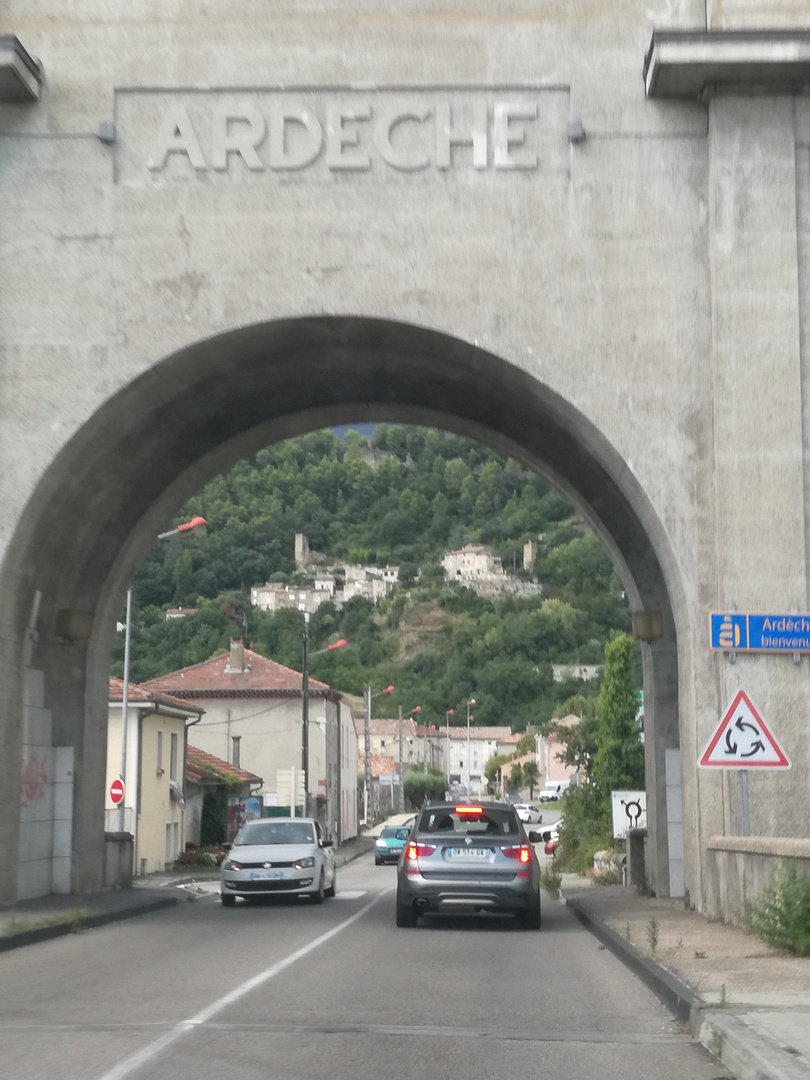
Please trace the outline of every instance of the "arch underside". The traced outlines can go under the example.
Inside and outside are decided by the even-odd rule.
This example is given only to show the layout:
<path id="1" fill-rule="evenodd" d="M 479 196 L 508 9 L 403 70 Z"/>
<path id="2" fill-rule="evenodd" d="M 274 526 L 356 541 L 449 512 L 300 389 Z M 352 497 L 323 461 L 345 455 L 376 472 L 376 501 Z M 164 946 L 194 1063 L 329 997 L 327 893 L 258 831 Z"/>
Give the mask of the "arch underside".
<path id="1" fill-rule="evenodd" d="M 126 584 L 154 538 L 180 505 L 212 477 L 264 446 L 315 428 L 364 420 L 420 423 L 474 437 L 516 457 L 549 477 L 582 511 L 611 551 L 634 608 L 661 611 L 665 636 L 645 650 L 645 702 L 658 730 L 648 730 L 648 774 L 662 775 L 664 747 L 678 746 L 677 659 L 672 596 L 678 596 L 677 568 L 665 533 L 640 485 L 615 450 L 584 416 L 525 371 L 471 344 L 419 327 L 359 317 L 312 317 L 255 325 L 199 342 L 152 367 L 98 410 L 55 458 L 26 508 L 5 560 L 0 590 L 13 600 L 0 615 L 3 639 L 16 646 L 0 696 L 12 729 L 24 693 L 19 671 L 28 663 L 43 671 L 54 721 L 54 746 L 69 740 L 88 749 L 106 718 L 106 677 L 114 622 Z M 74 828 L 97 829 L 98 814 L 89 806 L 90 792 L 98 790 L 98 753 L 84 754 L 86 789 L 77 799 Z M 92 630 L 88 640 L 65 641 L 56 634 L 57 612 L 92 612 Z M 72 878 L 79 887 L 89 879 L 79 854 Z M 658 889 L 666 893 L 666 871 L 659 857 Z M 13 754 L 13 730 L 3 741 Z M 656 830 L 654 804 L 649 828 Z M 88 807 L 82 821 L 81 797 Z"/>

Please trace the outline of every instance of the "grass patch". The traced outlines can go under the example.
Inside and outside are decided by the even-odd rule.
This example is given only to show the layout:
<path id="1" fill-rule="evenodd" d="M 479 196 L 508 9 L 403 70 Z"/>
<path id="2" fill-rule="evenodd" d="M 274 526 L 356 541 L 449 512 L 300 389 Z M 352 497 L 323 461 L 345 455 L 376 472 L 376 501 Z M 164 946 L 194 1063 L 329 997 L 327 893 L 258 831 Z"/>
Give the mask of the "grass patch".
<path id="1" fill-rule="evenodd" d="M 76 908 L 69 911 L 48 916 L 34 917 L 17 917 L 0 926 L 0 936 L 6 936 L 52 926 L 67 925 L 71 927 L 73 931 L 80 929 L 80 923 L 92 913 L 86 908 Z"/>
<path id="2" fill-rule="evenodd" d="M 559 892 L 562 880 L 561 874 L 555 870 L 552 866 L 548 865 L 541 870 L 540 877 L 540 882 L 541 888 L 551 896 L 556 898 Z"/>

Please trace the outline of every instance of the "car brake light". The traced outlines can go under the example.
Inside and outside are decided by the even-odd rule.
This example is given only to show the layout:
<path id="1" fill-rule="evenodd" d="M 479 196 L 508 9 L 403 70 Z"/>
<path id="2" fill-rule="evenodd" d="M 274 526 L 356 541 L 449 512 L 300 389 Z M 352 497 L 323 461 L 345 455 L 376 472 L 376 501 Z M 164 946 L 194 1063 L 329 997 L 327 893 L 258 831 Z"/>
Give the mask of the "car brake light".
<path id="1" fill-rule="evenodd" d="M 531 848 L 527 845 L 515 845 L 501 848 L 502 852 L 507 858 L 516 859 L 522 863 L 529 863 L 531 856 Z"/>
<path id="2" fill-rule="evenodd" d="M 481 814 L 483 813 L 483 808 L 479 806 L 462 805 L 462 806 L 455 806 L 455 812 L 460 815 Z"/>
<path id="3" fill-rule="evenodd" d="M 433 853 L 436 849 L 436 845 L 419 844 L 413 841 L 409 841 L 406 851 L 406 859 L 412 861 L 422 857 L 426 857 Z"/>

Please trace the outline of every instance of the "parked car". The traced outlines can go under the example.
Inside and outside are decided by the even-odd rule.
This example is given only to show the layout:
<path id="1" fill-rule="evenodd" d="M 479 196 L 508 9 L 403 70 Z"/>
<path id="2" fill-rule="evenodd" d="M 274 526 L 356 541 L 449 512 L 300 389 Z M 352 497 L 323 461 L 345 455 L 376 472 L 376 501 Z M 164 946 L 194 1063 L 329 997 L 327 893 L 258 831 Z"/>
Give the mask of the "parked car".
<path id="1" fill-rule="evenodd" d="M 514 808 L 520 819 L 523 823 L 532 824 L 542 823 L 542 816 L 538 807 L 532 804 L 514 803 Z"/>
<path id="2" fill-rule="evenodd" d="M 375 842 L 375 866 L 398 861 L 410 834 L 410 828 L 406 826 L 387 826 L 382 829 L 380 836 Z"/>
<path id="3" fill-rule="evenodd" d="M 409 838 L 397 872 L 396 922 L 399 927 L 414 927 L 420 915 L 492 912 L 513 913 L 525 929 L 539 929 L 541 924 L 539 865 L 532 843 L 541 842 L 540 833 L 526 833 L 513 807 L 505 802 L 458 803 L 444 802 L 423 807 Z"/>
<path id="4" fill-rule="evenodd" d="M 238 833 L 220 869 L 221 902 L 225 906 L 233 906 L 238 896 L 245 898 L 260 896 L 298 894 L 307 896 L 315 903 L 322 903 L 325 897 L 334 897 L 336 890 L 336 870 L 332 840 L 324 838 L 317 820 L 305 818 L 266 818 L 246 823 Z"/>
<path id="5" fill-rule="evenodd" d="M 570 784 L 569 780 L 562 781 L 546 782 L 543 787 L 538 796 L 538 801 L 542 802 L 553 801 L 557 801 L 562 798 Z"/>

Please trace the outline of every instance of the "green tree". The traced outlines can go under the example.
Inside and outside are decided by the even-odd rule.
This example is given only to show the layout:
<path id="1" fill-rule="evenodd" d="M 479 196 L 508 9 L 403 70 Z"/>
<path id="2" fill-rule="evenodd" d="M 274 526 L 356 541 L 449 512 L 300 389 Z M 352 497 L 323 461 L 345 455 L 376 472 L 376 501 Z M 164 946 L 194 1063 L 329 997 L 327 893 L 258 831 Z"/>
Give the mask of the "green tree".
<path id="1" fill-rule="evenodd" d="M 510 760 L 509 755 L 497 754 L 488 759 L 484 767 L 484 773 L 487 779 L 490 784 L 494 783 L 503 765 Z"/>
<path id="2" fill-rule="evenodd" d="M 515 762 L 509 774 L 508 781 L 508 789 L 511 791 L 517 791 L 524 785 L 524 776 L 522 767 L 519 762 Z"/>
<path id="3" fill-rule="evenodd" d="M 528 760 L 523 767 L 523 780 L 524 786 L 528 786 L 529 790 L 529 795 L 530 801 L 533 797 L 534 789 L 539 783 L 539 768 L 535 760 Z"/>
<path id="4" fill-rule="evenodd" d="M 426 768 L 423 763 L 419 763 L 407 771 L 404 778 L 404 789 L 405 795 L 413 808 L 418 808 L 424 803 L 426 799 L 430 801 L 443 799 L 446 787 L 446 775 L 436 768 Z"/>
<path id="5" fill-rule="evenodd" d="M 605 672 L 599 700 L 599 722 L 593 766 L 593 777 L 602 798 L 608 801 L 611 790 L 638 789 L 644 786 L 644 760 L 639 728 L 636 718 L 637 702 L 634 674 L 633 642 L 625 635 L 619 635 L 605 648 Z"/>
<path id="6" fill-rule="evenodd" d="M 535 747 L 535 735 L 533 731 L 527 731 L 521 736 L 516 745 L 516 749 L 518 756 L 524 756 L 534 751 Z"/>

